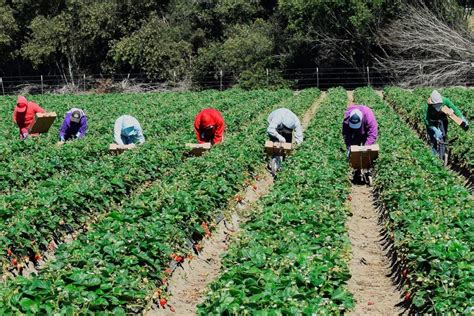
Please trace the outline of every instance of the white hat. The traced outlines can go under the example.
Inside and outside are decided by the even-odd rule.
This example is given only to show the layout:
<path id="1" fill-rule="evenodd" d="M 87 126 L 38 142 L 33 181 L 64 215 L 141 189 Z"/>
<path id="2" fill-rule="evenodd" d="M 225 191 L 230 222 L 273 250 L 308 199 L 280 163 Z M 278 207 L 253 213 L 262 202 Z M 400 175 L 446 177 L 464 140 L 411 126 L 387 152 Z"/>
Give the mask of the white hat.
<path id="1" fill-rule="evenodd" d="M 362 112 L 358 109 L 355 109 L 351 111 L 349 117 L 349 127 L 353 129 L 358 129 L 361 127 L 362 123 L 363 116 Z"/>
<path id="2" fill-rule="evenodd" d="M 431 101 L 431 104 L 438 104 L 443 103 L 442 97 L 440 93 L 436 90 L 433 90 L 430 97 Z"/>

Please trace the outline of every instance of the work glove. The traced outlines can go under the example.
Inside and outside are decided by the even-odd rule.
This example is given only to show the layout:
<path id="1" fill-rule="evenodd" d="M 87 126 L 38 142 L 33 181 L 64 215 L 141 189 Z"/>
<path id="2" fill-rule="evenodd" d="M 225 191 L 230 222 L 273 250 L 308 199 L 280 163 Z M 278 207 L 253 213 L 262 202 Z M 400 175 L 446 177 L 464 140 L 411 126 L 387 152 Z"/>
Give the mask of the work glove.
<path id="1" fill-rule="evenodd" d="M 77 132 L 76 134 L 76 138 L 80 138 L 81 135 L 80 132 Z"/>
<path id="2" fill-rule="evenodd" d="M 281 143 L 285 143 L 286 141 L 286 140 L 283 136 L 279 135 L 278 134 L 278 138 L 277 136 L 279 142 Z"/>
<path id="3" fill-rule="evenodd" d="M 26 132 L 24 132 L 22 135 L 22 140 L 24 140 L 30 135 Z"/>
<path id="4" fill-rule="evenodd" d="M 65 140 L 64 136 L 60 136 L 60 140 L 61 142 L 65 142 Z"/>
<path id="5" fill-rule="evenodd" d="M 469 128 L 469 123 L 465 117 L 463 115 L 461 118 L 463 122 L 461 126 L 464 130 L 468 130 Z"/>

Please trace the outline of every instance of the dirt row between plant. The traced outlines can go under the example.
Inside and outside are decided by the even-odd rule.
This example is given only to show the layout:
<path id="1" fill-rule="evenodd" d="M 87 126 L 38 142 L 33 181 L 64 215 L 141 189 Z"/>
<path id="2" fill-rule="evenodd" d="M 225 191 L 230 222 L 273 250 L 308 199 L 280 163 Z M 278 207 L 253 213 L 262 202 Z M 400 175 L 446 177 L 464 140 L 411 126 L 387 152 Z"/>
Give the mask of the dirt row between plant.
<path id="1" fill-rule="evenodd" d="M 230 210 L 229 220 L 221 221 L 218 225 L 210 238 L 204 239 L 202 252 L 192 260 L 188 260 L 183 263 L 181 268 L 177 268 L 168 281 L 168 305 L 174 307 L 174 313 L 167 309 L 160 309 L 155 303 L 147 313 L 148 316 L 163 315 L 195 315 L 197 307 L 203 300 L 209 284 L 211 283 L 219 276 L 222 262 L 222 255 L 227 251 L 231 237 L 239 231 L 240 225 L 246 221 L 248 212 L 251 212 L 258 200 L 263 196 L 269 193 L 273 184 L 273 177 L 267 172 L 263 172 L 254 184 L 246 187 L 241 194 L 244 198 L 235 208 Z M 320 96 L 306 112 L 301 122 L 304 130 L 306 129 L 319 106 L 326 96 L 326 92 L 322 92 Z"/>
<path id="2" fill-rule="evenodd" d="M 356 303 L 355 309 L 349 315 L 396 315 L 401 312 L 395 305 L 400 302 L 400 294 L 396 289 L 388 275 L 390 272 L 389 265 L 389 261 L 382 248 L 380 241 L 380 231 L 382 227 L 378 224 L 378 214 L 373 203 L 373 195 L 370 187 L 363 185 L 357 185 L 353 184 L 351 190 L 351 216 L 349 216 L 346 224 L 351 244 L 352 257 L 349 263 L 351 278 L 348 283 L 348 289 L 354 296 Z M 348 91 L 349 103 L 353 101 L 353 96 L 352 91 Z"/>

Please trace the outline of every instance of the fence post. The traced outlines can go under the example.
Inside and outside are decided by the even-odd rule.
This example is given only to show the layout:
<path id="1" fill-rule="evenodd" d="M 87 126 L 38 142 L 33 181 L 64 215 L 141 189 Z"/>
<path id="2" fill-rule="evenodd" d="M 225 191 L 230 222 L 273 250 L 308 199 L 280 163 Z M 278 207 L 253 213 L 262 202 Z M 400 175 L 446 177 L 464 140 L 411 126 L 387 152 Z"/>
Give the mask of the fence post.
<path id="1" fill-rule="evenodd" d="M 316 68 L 317 80 L 317 86 L 319 89 L 319 67 Z"/>
<path id="2" fill-rule="evenodd" d="M 222 92 L 223 88 L 223 81 L 222 83 L 223 77 L 223 72 L 224 71 L 220 70 L 220 89 Z"/>
<path id="3" fill-rule="evenodd" d="M 424 84 L 423 83 L 423 69 L 421 64 L 419 64 L 420 81 L 420 85 Z"/>
<path id="4" fill-rule="evenodd" d="M 176 72 L 177 71 L 173 70 L 173 86 L 176 86 L 177 81 L 176 80 L 176 76 L 177 78 L 176 73 Z"/>
<path id="5" fill-rule="evenodd" d="M 370 86 L 370 71 L 369 66 L 365 67 L 367 68 L 367 85 Z"/>
<path id="6" fill-rule="evenodd" d="M 2 89 L 2 94 L 5 95 L 4 87 L 3 80 L 3 79 L 4 78 L 0 77 L 0 81 Z"/>
<path id="7" fill-rule="evenodd" d="M 86 90 L 86 76 L 87 75 L 83 74 L 83 92 L 87 91 Z"/>
<path id="8" fill-rule="evenodd" d="M 266 83 L 268 89 L 269 83 L 269 70 L 270 69 L 266 68 Z"/>
<path id="9" fill-rule="evenodd" d="M 41 93 L 44 94 L 44 88 L 43 79 L 43 75 L 40 76 L 41 80 Z"/>

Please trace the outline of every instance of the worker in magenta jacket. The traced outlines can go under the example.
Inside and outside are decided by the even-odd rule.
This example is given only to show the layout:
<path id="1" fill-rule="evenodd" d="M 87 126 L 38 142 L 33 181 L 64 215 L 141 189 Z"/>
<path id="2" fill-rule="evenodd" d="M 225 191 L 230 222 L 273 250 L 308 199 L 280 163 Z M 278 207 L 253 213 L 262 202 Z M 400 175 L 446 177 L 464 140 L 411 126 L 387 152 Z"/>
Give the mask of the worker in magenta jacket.
<path id="1" fill-rule="evenodd" d="M 78 108 L 72 108 L 66 113 L 65 118 L 61 126 L 59 133 L 60 142 L 64 142 L 68 140 L 75 139 L 79 139 L 84 137 L 86 133 L 88 126 L 87 116 L 83 110 Z"/>
<path id="2" fill-rule="evenodd" d="M 214 145 L 222 142 L 225 128 L 224 120 L 221 114 L 218 110 L 212 108 L 208 108 L 201 111 L 196 117 L 194 123 L 194 128 L 198 142 L 201 143 L 205 143 L 209 142 Z"/>
<path id="3" fill-rule="evenodd" d="M 351 104 L 347 109 L 344 115 L 342 130 L 343 137 L 349 154 L 350 146 L 353 145 L 372 145 L 376 143 L 378 135 L 378 125 L 374 113 L 369 107 L 362 105 L 357 105 Z"/>
<path id="4" fill-rule="evenodd" d="M 18 96 L 16 106 L 13 113 L 13 120 L 18 126 L 20 130 L 20 139 L 25 139 L 29 136 L 36 136 L 40 135 L 36 133 L 34 134 L 29 134 L 29 130 L 34 122 L 35 114 L 38 113 L 43 113 L 46 111 L 37 104 L 35 102 L 29 101 L 23 96 Z"/>

